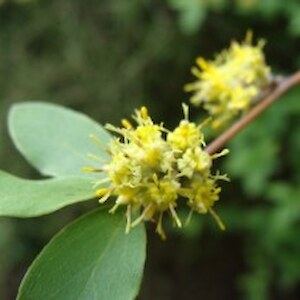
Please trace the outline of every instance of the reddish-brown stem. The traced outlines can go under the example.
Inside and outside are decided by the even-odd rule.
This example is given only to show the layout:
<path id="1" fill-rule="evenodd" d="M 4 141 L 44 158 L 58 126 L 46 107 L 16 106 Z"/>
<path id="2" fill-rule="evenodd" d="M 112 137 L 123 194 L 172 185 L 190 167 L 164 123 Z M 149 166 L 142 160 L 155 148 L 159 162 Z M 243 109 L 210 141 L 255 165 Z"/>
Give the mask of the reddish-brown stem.
<path id="1" fill-rule="evenodd" d="M 234 137 L 243 129 L 252 122 L 263 112 L 270 106 L 279 98 L 288 91 L 292 88 L 300 83 L 300 70 L 292 75 L 284 79 L 280 82 L 257 104 L 243 117 L 237 121 L 223 133 L 219 136 L 212 142 L 206 147 L 205 151 L 210 154 L 214 154 L 219 150 L 230 140 Z"/>

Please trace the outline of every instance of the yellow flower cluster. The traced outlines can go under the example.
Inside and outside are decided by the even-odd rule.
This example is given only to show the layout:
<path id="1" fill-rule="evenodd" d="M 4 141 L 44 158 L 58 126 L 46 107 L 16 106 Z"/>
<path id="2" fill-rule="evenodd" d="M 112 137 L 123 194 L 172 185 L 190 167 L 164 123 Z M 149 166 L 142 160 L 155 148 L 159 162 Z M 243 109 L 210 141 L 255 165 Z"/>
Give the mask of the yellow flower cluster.
<path id="1" fill-rule="evenodd" d="M 185 117 L 174 131 L 169 131 L 160 124 L 154 124 L 145 106 L 135 112 L 133 118 L 138 125 L 134 126 L 127 120 L 122 121 L 123 128 L 106 125 L 107 129 L 118 134 L 121 137 L 112 139 L 108 153 L 111 157 L 110 161 L 100 169 L 88 169 L 92 171 L 99 171 L 106 174 L 105 179 L 98 182 L 99 186 L 105 181 L 109 182 L 108 188 L 99 187 L 96 192 L 102 204 L 111 196 L 116 196 L 115 204 L 111 210 L 112 213 L 121 205 L 127 206 L 126 216 L 127 220 L 126 232 L 142 221 L 152 220 L 157 223 L 156 231 L 161 237 L 165 238 L 162 222 L 163 214 L 168 211 L 179 228 L 183 225 L 176 212 L 178 198 L 182 197 L 191 210 L 203 214 L 209 212 L 215 217 L 221 228 L 225 227 L 212 209 L 214 202 L 218 200 L 221 188 L 217 186 L 216 180 L 227 179 L 226 175 L 212 174 L 211 169 L 213 159 L 225 154 L 229 151 L 225 150 L 218 154 L 210 155 L 203 150 L 205 144 L 201 128 L 205 124 L 197 125 L 188 120 L 188 107 L 183 105 L 184 115 Z M 131 218 L 139 213 L 135 220 Z"/>
<path id="2" fill-rule="evenodd" d="M 264 41 L 259 41 L 256 46 L 252 46 L 252 33 L 248 31 L 245 41 L 240 44 L 236 42 L 232 42 L 230 48 L 222 52 L 212 61 L 208 61 L 201 57 L 196 60 L 197 66 L 192 68 L 193 75 L 197 77 L 197 81 L 186 85 L 184 89 L 188 92 L 195 92 L 191 99 L 191 103 L 197 106 L 202 105 L 214 118 L 212 125 L 215 129 L 240 113 L 246 111 L 251 105 L 256 96 L 270 83 L 270 68 L 266 65 L 264 55 L 262 50 L 264 45 Z"/>

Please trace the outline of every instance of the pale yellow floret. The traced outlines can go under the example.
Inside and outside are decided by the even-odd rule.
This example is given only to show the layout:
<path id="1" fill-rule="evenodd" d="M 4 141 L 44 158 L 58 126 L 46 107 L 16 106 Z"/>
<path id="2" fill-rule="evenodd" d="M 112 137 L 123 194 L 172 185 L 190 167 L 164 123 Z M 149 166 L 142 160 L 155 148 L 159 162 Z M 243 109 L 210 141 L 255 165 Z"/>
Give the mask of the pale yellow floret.
<path id="1" fill-rule="evenodd" d="M 162 148 L 158 145 L 149 146 L 149 147 L 150 148 L 146 149 L 145 148 L 143 160 L 144 161 L 146 165 L 147 164 L 152 168 L 158 168 L 161 162 L 162 158 L 162 153 L 163 155 Z"/>
<path id="2" fill-rule="evenodd" d="M 185 90 L 194 93 L 190 100 L 193 105 L 202 105 L 211 115 L 215 117 L 215 122 L 211 123 L 215 127 L 220 126 L 238 114 L 247 110 L 251 107 L 252 103 L 259 94 L 270 82 L 270 68 L 266 65 L 263 52 L 264 42 L 260 41 L 256 46 L 252 46 L 252 33 L 247 33 L 245 41 L 241 43 L 233 42 L 228 50 L 222 52 L 212 61 L 208 61 L 201 57 L 196 60 L 196 67 L 192 67 L 192 73 L 198 80 L 185 86 Z"/>
<path id="3" fill-rule="evenodd" d="M 179 197 L 183 197 L 183 201 L 194 211 L 201 213 L 211 212 L 211 208 L 216 200 L 221 189 L 217 186 L 216 181 L 223 178 L 221 174 L 211 175 L 212 160 L 217 157 L 226 154 L 225 151 L 214 155 L 209 155 L 203 148 L 205 144 L 201 129 L 207 121 L 198 125 L 189 121 L 188 105 L 183 105 L 184 118 L 174 130 L 170 131 L 160 125 L 154 123 L 149 115 L 147 108 L 143 107 L 135 112 L 133 118 L 138 125 L 134 126 L 124 118 L 122 122 L 123 127 L 119 128 L 108 124 L 106 128 L 118 134 L 121 138 L 115 138 L 111 141 L 108 151 L 110 158 L 103 166 L 103 161 L 98 161 L 95 157 L 91 157 L 95 162 L 102 163 L 100 168 L 86 168 L 86 171 L 104 173 L 106 177 L 97 182 L 96 196 L 100 198 L 101 203 L 106 202 L 110 196 L 115 196 L 114 204 L 109 212 L 113 213 L 121 206 L 127 206 L 126 213 L 126 233 L 143 221 L 153 221 L 157 223 L 156 231 L 163 239 L 167 238 L 163 229 L 163 217 L 166 212 L 171 216 L 176 226 L 181 227 L 182 223 L 176 211 Z M 141 213 L 133 218 L 132 213 Z M 93 137 L 98 145 L 100 140 Z M 109 185 L 103 187 L 104 183 Z"/>
<path id="4" fill-rule="evenodd" d="M 189 178 L 193 176 L 195 172 L 202 172 L 210 170 L 212 162 L 212 159 L 210 155 L 206 152 L 202 150 L 198 147 L 199 148 L 189 149 L 183 154 L 182 158 L 178 159 L 178 168 L 180 172 L 179 175 L 181 176 L 185 176 Z"/>
<path id="5" fill-rule="evenodd" d="M 155 141 L 155 140 L 159 140 L 161 137 L 161 129 L 158 125 L 154 125 L 150 124 L 152 125 L 145 125 L 137 127 L 135 131 L 132 133 L 133 137 L 137 139 L 138 142 L 142 145 L 146 146 L 146 144 L 149 144 Z"/>
<path id="6" fill-rule="evenodd" d="M 160 180 L 156 183 L 149 183 L 147 187 L 147 191 L 145 193 L 145 202 L 149 202 L 154 204 L 157 209 L 157 210 L 161 210 L 163 211 L 168 209 L 169 205 L 176 205 L 175 203 L 178 196 L 177 196 L 180 185 L 175 179 L 170 179 L 166 177 L 166 178 Z"/>
<path id="7" fill-rule="evenodd" d="M 205 178 L 204 180 L 198 176 L 195 176 L 191 181 L 189 186 L 181 189 L 181 195 L 188 198 L 188 205 L 195 211 L 201 214 L 204 214 L 208 212 L 209 208 L 213 206 L 215 201 L 219 200 L 219 194 L 222 188 L 217 187 L 214 178 Z"/>
<path id="8" fill-rule="evenodd" d="M 193 148 L 199 146 L 201 146 L 204 142 L 203 134 L 200 131 L 196 124 L 190 122 L 186 120 L 182 120 L 179 125 L 174 131 L 169 133 L 167 137 L 167 141 L 173 149 L 185 151 L 188 148 Z"/>

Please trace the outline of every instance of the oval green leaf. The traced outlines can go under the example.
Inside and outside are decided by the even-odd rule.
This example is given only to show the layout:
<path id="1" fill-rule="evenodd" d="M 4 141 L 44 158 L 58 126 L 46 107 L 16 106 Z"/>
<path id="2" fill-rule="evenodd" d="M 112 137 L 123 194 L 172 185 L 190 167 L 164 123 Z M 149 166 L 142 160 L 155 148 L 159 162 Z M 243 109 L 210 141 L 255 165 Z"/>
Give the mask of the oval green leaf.
<path id="1" fill-rule="evenodd" d="M 90 178 L 74 178 L 70 177 L 40 180 L 28 180 L 19 178 L 4 172 L 0 170 L 0 216 L 21 217 L 31 217 L 38 216 L 50 213 L 68 205 L 78 202 L 91 199 L 95 196 Z"/>
<path id="2" fill-rule="evenodd" d="M 84 174 L 81 170 L 83 166 L 92 165 L 100 166 L 101 162 L 94 162 L 87 157 L 88 153 L 93 153 L 107 161 L 108 156 L 100 147 L 89 139 L 89 135 L 95 135 L 101 142 L 104 149 L 111 138 L 106 130 L 97 123 L 86 116 L 82 114 L 60 106 L 41 102 L 25 102 L 27 103 L 15 104 L 9 114 L 8 124 L 10 134 L 17 148 L 29 162 L 43 174 L 47 175 L 60 177 L 69 176 L 93 176 L 93 174 Z"/>
<path id="3" fill-rule="evenodd" d="M 146 240 L 144 226 L 140 225 L 128 234 L 124 232 L 125 225 L 123 213 L 109 214 L 106 209 L 100 209 L 82 217 L 64 229 L 51 240 L 49 244 L 45 247 L 30 268 L 22 282 L 17 299 L 22 300 L 39 300 L 43 299 L 52 300 L 100 300 L 125 300 L 135 299 L 138 292 L 143 272 L 145 257 Z"/>

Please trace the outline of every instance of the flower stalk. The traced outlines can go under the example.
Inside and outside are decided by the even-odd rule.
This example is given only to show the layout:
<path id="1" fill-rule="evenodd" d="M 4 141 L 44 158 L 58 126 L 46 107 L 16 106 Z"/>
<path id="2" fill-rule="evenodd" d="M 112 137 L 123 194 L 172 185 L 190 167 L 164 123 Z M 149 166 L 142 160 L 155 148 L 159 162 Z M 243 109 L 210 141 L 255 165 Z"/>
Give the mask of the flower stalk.
<path id="1" fill-rule="evenodd" d="M 256 118 L 268 108 L 278 99 L 294 87 L 300 84 L 300 71 L 298 71 L 290 76 L 282 80 L 275 85 L 268 91 L 266 96 L 257 103 L 249 112 L 236 122 L 223 133 L 219 136 L 204 149 L 210 155 L 217 152 L 220 149 L 228 142 L 233 138 L 247 126 L 253 122 Z"/>

